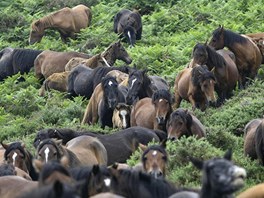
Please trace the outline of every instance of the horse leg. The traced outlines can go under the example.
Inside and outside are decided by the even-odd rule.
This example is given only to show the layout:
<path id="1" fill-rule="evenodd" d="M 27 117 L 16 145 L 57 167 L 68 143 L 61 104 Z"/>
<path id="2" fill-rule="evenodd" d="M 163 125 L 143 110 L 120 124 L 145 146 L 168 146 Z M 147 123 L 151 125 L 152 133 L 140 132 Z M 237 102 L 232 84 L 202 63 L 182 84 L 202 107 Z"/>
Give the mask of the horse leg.
<path id="1" fill-rule="evenodd" d="M 181 103 L 182 99 L 178 92 L 179 91 L 175 91 L 175 101 L 173 106 L 173 110 L 174 109 L 180 108 L 179 107 Z"/>
<path id="2" fill-rule="evenodd" d="M 140 27 L 138 31 L 137 29 L 136 36 L 136 40 L 140 40 L 141 39 L 142 31 L 142 27 Z"/>

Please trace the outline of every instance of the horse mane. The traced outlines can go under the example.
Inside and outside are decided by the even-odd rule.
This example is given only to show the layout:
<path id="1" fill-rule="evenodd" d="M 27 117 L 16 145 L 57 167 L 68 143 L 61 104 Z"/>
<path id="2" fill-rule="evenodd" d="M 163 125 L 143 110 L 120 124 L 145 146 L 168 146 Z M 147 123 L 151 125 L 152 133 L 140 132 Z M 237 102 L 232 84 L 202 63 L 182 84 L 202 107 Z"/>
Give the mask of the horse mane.
<path id="1" fill-rule="evenodd" d="M 219 67 L 220 68 L 224 66 L 226 66 L 226 62 L 224 58 L 219 54 L 211 47 L 208 45 L 206 45 L 206 50 L 208 54 L 208 58 L 206 66 L 207 65 L 211 67 L 211 68 L 215 67 Z"/>
<path id="2" fill-rule="evenodd" d="M 172 98 L 171 94 L 169 90 L 161 89 L 159 90 L 155 91 L 152 96 L 152 102 L 153 102 L 160 99 L 164 99 L 168 101 L 170 105 L 172 102 Z"/>
<path id="3" fill-rule="evenodd" d="M 193 85 L 198 87 L 200 84 L 202 82 L 207 79 L 211 79 L 215 80 L 214 74 L 208 70 L 207 66 L 205 65 L 200 65 L 195 67 L 194 67 L 191 72 L 191 78 Z"/>
<path id="4" fill-rule="evenodd" d="M 247 38 L 244 37 L 237 33 L 230 31 L 232 30 L 223 29 L 222 32 L 223 30 L 224 38 L 224 43 L 231 45 L 234 43 L 238 43 L 243 44 L 247 42 L 248 41 Z M 213 34 L 215 36 L 219 37 L 221 33 L 221 27 L 220 27 L 214 31 Z"/>
<path id="5" fill-rule="evenodd" d="M 258 158 L 263 166 L 264 164 L 264 157 L 263 153 L 264 147 L 264 118 L 261 123 L 260 123 L 256 129 L 255 136 L 255 145 L 256 151 Z"/>
<path id="6" fill-rule="evenodd" d="M 166 152 L 165 148 L 159 145 L 152 145 L 148 147 L 147 148 L 143 153 L 141 159 L 141 161 L 144 161 L 144 158 L 147 153 L 152 150 L 161 152 L 165 157 L 165 162 L 167 162 L 168 158 L 167 152 Z"/>

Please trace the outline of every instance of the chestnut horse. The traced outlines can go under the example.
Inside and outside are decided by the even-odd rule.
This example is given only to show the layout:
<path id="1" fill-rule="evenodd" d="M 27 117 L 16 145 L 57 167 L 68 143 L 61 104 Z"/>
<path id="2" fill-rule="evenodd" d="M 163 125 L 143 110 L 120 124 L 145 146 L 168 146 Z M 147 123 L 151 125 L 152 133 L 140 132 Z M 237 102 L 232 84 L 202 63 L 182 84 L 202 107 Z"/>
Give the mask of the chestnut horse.
<path id="1" fill-rule="evenodd" d="M 42 141 L 39 145 L 37 149 L 37 155 L 39 160 L 47 162 L 53 160 L 59 160 L 65 155 L 69 160 L 69 167 L 83 166 L 87 166 L 97 164 L 107 165 L 107 152 L 103 144 L 96 138 L 89 136 L 80 136 L 75 138 L 74 138 L 68 142 L 64 147 L 61 140 L 56 141 L 52 139 L 47 139 Z"/>
<path id="2" fill-rule="evenodd" d="M 172 103 L 171 99 L 172 97 L 169 91 L 168 90 L 160 89 L 162 90 L 158 90 L 153 93 L 152 98 L 147 97 L 140 100 L 132 107 L 131 114 L 131 126 L 140 126 L 152 129 L 159 129 L 165 131 L 166 131 L 166 124 L 169 117 L 172 111 L 172 106 L 171 108 Z"/>
<path id="3" fill-rule="evenodd" d="M 239 78 L 239 75 L 237 67 L 235 63 L 230 57 L 230 53 L 233 53 L 230 51 L 224 50 L 220 50 L 216 51 L 211 47 L 209 45 L 205 44 L 197 43 L 199 44 L 196 44 L 193 50 L 193 59 L 192 61 L 194 65 L 205 65 L 207 66 L 209 70 L 213 71 L 214 75 L 216 79 L 215 90 L 217 93 L 219 98 L 217 102 L 221 103 L 226 99 L 230 98 L 232 94 L 232 92 L 235 88 Z"/>
<path id="4" fill-rule="evenodd" d="M 202 110 L 203 111 L 205 110 L 209 102 L 211 102 L 215 103 L 216 100 L 214 92 L 214 86 L 216 82 L 216 80 L 214 74 L 210 71 L 208 69 L 206 65 L 200 65 L 193 68 L 186 68 L 177 75 L 175 81 L 174 85 L 175 97 L 175 108 L 179 107 L 182 99 L 184 99 L 188 101 L 192 104 L 192 109 L 198 108 Z"/>
<path id="5" fill-rule="evenodd" d="M 192 114 L 186 109 L 182 109 L 180 108 L 171 113 L 171 114 L 167 122 L 167 126 L 166 127 L 167 131 L 168 139 L 175 140 L 176 140 L 185 135 L 186 137 L 194 135 L 198 138 L 206 137 L 206 134 L 205 129 L 201 122 Z"/>
<path id="6" fill-rule="evenodd" d="M 260 198 L 264 197 L 264 183 L 259 183 L 261 184 L 258 184 L 254 186 L 247 189 L 236 196 L 236 198 Z"/>
<path id="7" fill-rule="evenodd" d="M 257 141 L 261 141 L 262 142 L 261 134 L 257 134 L 261 136 L 258 136 L 258 138 L 261 138 L 260 140 L 255 139 L 257 138 L 256 131 L 259 126 L 260 126 L 264 119 L 254 119 L 247 123 L 244 129 L 244 154 L 252 159 L 256 159 L 258 158 L 256 150 L 257 145 L 256 144 Z M 261 142 L 259 142 L 259 146 Z M 259 148 L 261 149 L 262 148 L 258 147 Z"/>
<path id="8" fill-rule="evenodd" d="M 114 16 L 114 32 L 127 39 L 127 41 L 130 45 L 132 48 L 134 45 L 136 40 L 140 40 L 141 39 L 142 29 L 142 25 L 141 16 L 138 11 L 132 11 L 125 9 L 124 9 L 120 11 Z"/>
<path id="9" fill-rule="evenodd" d="M 258 47 L 251 39 L 251 38 L 245 35 L 240 35 L 229 30 L 224 29 L 222 25 L 220 27 L 213 31 L 211 40 L 209 44 L 211 46 L 215 49 L 217 50 L 226 47 L 234 53 L 236 57 L 236 63 L 240 76 L 239 84 L 240 88 L 245 88 L 245 86 L 249 80 L 250 79 L 254 79 L 256 75 L 262 61 L 262 55 Z"/>
<path id="10" fill-rule="evenodd" d="M 75 33 L 79 33 L 81 29 L 85 28 L 89 26 L 91 22 L 92 16 L 91 10 L 87 7 L 83 5 L 77 5 L 76 7 L 70 8 L 67 7 L 32 22 L 31 27 L 29 42 L 30 45 L 36 43 L 36 42 L 40 42 L 45 33 L 45 29 L 52 28 L 53 28 L 59 31 L 62 41 L 65 42 L 68 37 L 75 38 Z"/>

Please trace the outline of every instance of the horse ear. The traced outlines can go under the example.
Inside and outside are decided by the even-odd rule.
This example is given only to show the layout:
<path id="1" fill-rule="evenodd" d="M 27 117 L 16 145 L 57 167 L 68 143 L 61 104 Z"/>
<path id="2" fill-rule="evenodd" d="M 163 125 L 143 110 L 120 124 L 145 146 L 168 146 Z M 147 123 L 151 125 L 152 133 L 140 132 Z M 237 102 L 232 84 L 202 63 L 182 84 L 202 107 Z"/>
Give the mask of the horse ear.
<path id="1" fill-rule="evenodd" d="M 23 141 L 21 144 L 22 149 L 23 148 L 25 148 L 25 143 Z"/>
<path id="2" fill-rule="evenodd" d="M 224 158 L 230 161 L 232 157 L 232 150 L 230 149 L 229 148 L 225 154 L 224 153 Z"/>
<path id="3" fill-rule="evenodd" d="M 9 146 L 9 145 L 2 142 L 1 143 L 1 144 L 5 150 L 7 150 Z"/>
<path id="4" fill-rule="evenodd" d="M 163 142 L 159 143 L 161 144 L 159 145 L 165 149 L 166 149 L 167 138 L 161 141 Z"/>
<path id="5" fill-rule="evenodd" d="M 185 111 L 186 115 L 186 119 L 187 123 L 186 122 L 187 126 L 191 127 L 192 121 L 193 120 L 191 115 L 189 111 L 188 110 L 187 108 Z"/>
<path id="6" fill-rule="evenodd" d="M 39 26 L 41 22 L 39 21 L 41 20 L 36 20 L 34 24 L 36 25 L 34 26 Z"/>
<path id="7" fill-rule="evenodd" d="M 53 189 L 56 195 L 56 197 L 62 197 L 63 193 L 63 184 L 58 180 L 56 180 L 54 184 Z"/>
<path id="8" fill-rule="evenodd" d="M 139 144 L 139 148 L 142 149 L 140 150 L 144 152 L 148 147 L 147 146 L 140 143 Z"/>
<path id="9" fill-rule="evenodd" d="M 44 164 L 43 162 L 37 159 L 33 159 L 33 163 L 32 161 L 33 166 L 37 173 L 38 171 L 38 173 L 41 172 L 42 168 L 43 168 Z"/>
<path id="10" fill-rule="evenodd" d="M 200 170 L 202 170 L 204 163 L 203 161 L 196 158 L 194 158 L 190 156 L 189 158 L 191 162 L 192 162 L 194 166 Z"/>

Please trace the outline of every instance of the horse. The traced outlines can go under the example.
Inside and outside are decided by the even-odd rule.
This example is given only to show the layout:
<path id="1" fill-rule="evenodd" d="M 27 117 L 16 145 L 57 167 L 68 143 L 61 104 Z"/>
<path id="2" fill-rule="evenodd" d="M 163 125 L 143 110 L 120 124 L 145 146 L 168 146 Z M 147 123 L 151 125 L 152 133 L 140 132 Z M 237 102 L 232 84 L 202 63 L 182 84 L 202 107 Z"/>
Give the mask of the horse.
<path id="1" fill-rule="evenodd" d="M 168 82 L 163 78 L 159 76 L 151 75 L 149 77 L 151 81 L 151 89 L 154 91 L 162 89 L 164 89 L 168 91 L 170 90 L 170 86 Z"/>
<path id="2" fill-rule="evenodd" d="M 39 95 L 41 96 L 45 96 L 45 92 L 48 91 L 52 90 L 50 89 L 56 90 L 62 92 L 67 92 L 68 88 L 68 77 L 70 72 L 62 72 L 58 73 L 54 73 L 51 75 L 46 79 L 44 81 L 40 89 L 39 90 Z"/>
<path id="3" fill-rule="evenodd" d="M 141 39 L 142 31 L 142 25 L 141 16 L 138 11 L 132 11 L 125 9 L 124 9 L 120 11 L 114 16 L 114 32 L 118 34 L 120 34 L 121 37 L 125 37 L 128 42 L 132 48 L 134 45 L 136 40 L 140 40 Z"/>
<path id="4" fill-rule="evenodd" d="M 110 188 L 112 193 L 118 194 L 125 197 L 130 198 L 136 197 L 153 198 L 168 197 L 174 193 L 182 191 L 182 189 L 175 186 L 174 185 L 163 178 L 156 178 L 151 175 L 138 171 L 122 169 L 117 170 L 113 168 L 110 168 L 111 176 Z"/>
<path id="5" fill-rule="evenodd" d="M 141 156 L 141 161 L 143 169 L 143 172 L 147 173 L 154 176 L 156 178 L 165 178 L 166 174 L 166 167 L 168 163 L 168 155 L 166 151 L 166 141 L 167 140 L 163 141 L 158 145 L 152 145 L 147 147 L 147 146 L 141 144 L 139 145 L 143 153 Z"/>
<path id="6" fill-rule="evenodd" d="M 255 185 L 254 186 L 247 189 L 236 196 L 238 198 L 260 198 L 264 196 L 264 190 L 263 192 L 264 187 L 264 184 L 262 183 Z"/>
<path id="7" fill-rule="evenodd" d="M 58 52 L 49 50 L 45 50 L 37 56 L 34 62 L 34 69 L 36 78 L 42 82 L 43 82 L 43 78 L 45 79 L 47 78 L 54 73 L 64 72 L 65 70 L 65 66 L 70 59 L 74 57 L 90 58 L 92 56 L 87 54 L 72 51 L 70 52 Z"/>
<path id="8" fill-rule="evenodd" d="M 109 46 L 106 50 L 101 53 L 97 54 L 93 56 L 88 59 L 84 59 L 76 57 L 71 59 L 65 66 L 65 71 L 70 71 L 75 67 L 80 64 L 82 64 L 93 69 L 100 66 L 105 66 L 110 67 L 114 65 L 116 61 L 117 60 L 121 60 L 125 62 L 126 64 L 130 64 L 132 61 L 127 52 L 123 46 L 120 41 L 118 41 L 109 45 Z"/>
<path id="9" fill-rule="evenodd" d="M 247 83 L 250 79 L 254 79 L 256 75 L 262 61 L 262 55 L 258 47 L 250 38 L 245 35 L 241 35 L 226 29 L 225 30 L 223 26 L 219 26 L 219 28 L 215 29 L 212 34 L 212 37 L 209 43 L 210 46 L 217 50 L 226 47 L 234 53 L 236 57 L 236 63 L 239 73 L 240 76 L 239 81 L 239 86 L 240 88 L 244 88 Z"/>
<path id="10" fill-rule="evenodd" d="M 126 66 L 118 67 L 98 67 L 92 70 L 88 68 L 86 72 L 84 72 L 84 66 L 80 67 L 79 65 L 78 67 L 74 68 L 69 75 L 68 82 L 68 96 L 69 98 L 80 95 L 86 97 L 84 98 L 90 99 L 96 87 L 99 83 L 101 83 L 103 77 L 105 77 L 107 73 L 113 70 L 123 71 L 121 72 L 128 73 L 130 70 L 130 68 Z"/>
<path id="11" fill-rule="evenodd" d="M 102 79 L 102 81 L 95 90 L 91 97 L 87 106 L 81 123 L 84 124 L 86 123 L 91 124 L 95 124 L 99 119 L 99 122 L 102 128 L 106 126 L 113 127 L 112 119 L 113 113 L 114 110 L 117 104 L 121 102 L 125 103 L 125 98 L 121 91 L 118 88 L 118 84 L 115 78 L 111 76 L 107 76 Z"/>
<path id="12" fill-rule="evenodd" d="M 260 32 L 258 33 L 252 33 L 244 34 L 247 36 L 251 38 L 253 42 L 257 45 L 262 55 L 262 64 L 264 64 L 264 32 Z"/>
<path id="13" fill-rule="evenodd" d="M 175 99 L 175 108 L 179 107 L 182 99 L 184 99 L 188 101 L 192 104 L 192 108 L 194 111 L 197 107 L 198 108 L 203 112 L 206 108 L 208 103 L 215 103 L 216 101 L 215 95 L 214 92 L 214 86 L 216 82 L 216 80 L 214 74 L 210 71 L 208 69 L 206 65 L 200 65 L 193 68 L 186 68 L 181 71 L 176 77 L 174 85 Z"/>
<path id="14" fill-rule="evenodd" d="M 10 175 L 14 175 L 19 176 L 25 179 L 32 181 L 32 179 L 27 172 L 24 171 L 17 167 L 16 167 L 12 164 L 5 163 L 1 163 L 0 166 L 0 177 Z"/>
<path id="15" fill-rule="evenodd" d="M 233 193 L 239 190 L 244 185 L 244 181 L 246 176 L 246 172 L 244 168 L 234 165 L 232 161 L 231 162 L 232 152 L 229 150 L 225 153 L 223 158 L 217 157 L 219 158 L 214 158 L 204 161 L 195 158 L 189 157 L 194 166 L 200 170 L 202 170 L 202 186 L 200 192 L 198 193 L 200 198 L 214 198 L 218 197 L 221 198 L 228 197 L 232 197 Z M 186 196 L 186 198 L 193 198 L 192 194 L 191 196 Z M 173 196 L 173 198 L 178 198 L 177 196 Z"/>
<path id="16" fill-rule="evenodd" d="M 116 132 L 112 134 L 104 134 L 81 131 L 76 131 L 69 129 L 44 129 L 38 132 L 36 137 L 34 141 L 34 146 L 40 147 L 39 146 L 43 140 L 50 138 L 56 138 L 61 140 L 65 144 L 72 139 L 79 136 L 86 135 L 90 136 L 97 137 L 100 142 L 104 145 L 107 151 L 107 157 L 108 161 L 107 165 L 111 165 L 116 162 L 124 163 L 138 147 L 139 143 L 146 145 L 153 140 L 157 142 L 161 141 L 166 138 L 167 134 L 165 132 L 153 130 L 142 127 L 135 126 L 137 127 L 131 127 Z"/>
<path id="17" fill-rule="evenodd" d="M 87 188 L 88 193 L 88 197 L 90 197 L 99 193 L 105 192 L 109 192 L 110 190 L 109 186 L 110 184 L 110 172 L 106 166 L 102 166 L 94 165 L 95 166 L 78 167 L 70 169 L 70 173 L 73 178 L 77 181 L 87 180 L 88 181 Z"/>
<path id="18" fill-rule="evenodd" d="M 107 76 L 109 75 L 115 77 L 118 83 L 120 84 L 126 80 L 128 79 L 128 74 L 118 70 L 113 70 L 109 71 L 106 75 Z"/>
<path id="19" fill-rule="evenodd" d="M 65 155 L 69 160 L 69 167 L 86 166 L 96 164 L 107 164 L 107 153 L 104 146 L 102 144 L 98 139 L 90 136 L 81 136 L 74 138 L 68 142 L 64 147 L 61 140 L 46 139 L 41 142 L 40 143 L 37 148 L 37 159 L 41 160 L 46 162 L 54 160 L 59 160 Z"/>
<path id="20" fill-rule="evenodd" d="M 253 119 L 245 125 L 244 130 L 244 144 L 243 148 L 244 152 L 244 155 L 249 157 L 249 158 L 253 160 L 258 158 L 256 148 L 257 147 L 256 143 L 259 142 L 258 144 L 258 148 L 261 149 L 259 146 L 260 146 L 262 139 L 259 135 L 261 135 L 259 132 L 258 137 L 256 136 L 256 132 L 257 128 L 261 125 L 261 123 L 264 119 Z M 257 140 L 257 138 L 261 138 L 260 140 Z"/>
<path id="21" fill-rule="evenodd" d="M 34 66 L 34 61 L 37 56 L 42 52 L 41 50 L 23 49 L 17 48 L 13 48 L 7 47 L 0 51 L 0 81 L 1 81 L 8 77 L 18 73 L 20 72 L 23 76 L 24 73 L 29 73 L 30 69 Z"/>
<path id="22" fill-rule="evenodd" d="M 36 181 L 31 181 L 26 179 L 19 176 L 11 175 L 7 175 L 9 176 L 4 176 L 0 177 L 0 197 L 3 198 L 16 198 L 20 196 L 21 196 L 21 194 L 31 191 L 33 189 L 37 188 L 38 184 L 38 182 Z"/>
<path id="23" fill-rule="evenodd" d="M 35 182 L 38 178 L 38 175 L 35 170 L 32 164 L 33 156 L 30 152 L 30 151 L 26 149 L 25 144 L 20 142 L 13 142 L 9 144 L 4 144 L 6 143 L 1 142 L 1 144 L 5 150 L 4 157 L 4 161 L 9 164 L 13 164 L 14 167 L 17 167 L 23 171 L 29 174 L 29 175 Z"/>
<path id="24" fill-rule="evenodd" d="M 140 126 L 156 130 L 157 129 L 161 130 L 166 131 L 166 124 L 169 117 L 172 112 L 172 97 L 169 90 L 162 89 L 154 92 L 151 98 L 146 97 L 136 102 L 133 106 L 131 112 L 131 126 Z"/>
<path id="25" fill-rule="evenodd" d="M 264 120 L 263 118 L 261 122 L 256 129 L 255 136 L 255 147 L 257 156 L 262 166 L 263 164 L 264 166 L 264 157 L 263 153 L 264 145 L 263 147 L 264 143 L 264 139 L 263 137 L 264 131 Z"/>
<path id="26" fill-rule="evenodd" d="M 153 91 L 151 87 L 151 81 L 147 74 L 146 75 L 147 70 L 139 70 L 135 69 L 130 72 L 129 71 L 128 88 L 128 92 L 126 98 L 126 102 L 129 106 L 130 105 L 134 104 L 137 100 L 147 97 L 152 97 Z"/>
<path id="27" fill-rule="evenodd" d="M 131 127 L 130 126 L 130 122 L 131 106 L 124 103 L 118 103 L 115 108 L 113 112 L 113 114 L 112 118 L 113 128 L 123 129 Z"/>
<path id="28" fill-rule="evenodd" d="M 43 36 L 44 36 L 45 30 L 46 29 L 52 28 L 59 31 L 60 35 L 61 38 L 63 42 L 66 42 L 67 38 L 69 37 L 73 39 L 75 38 L 75 33 L 79 33 L 81 29 L 87 28 L 91 23 L 92 15 L 91 10 L 87 7 L 83 5 L 78 5 L 72 8 L 66 7 L 62 9 L 41 18 L 32 22 L 31 27 L 29 39 L 29 44 L 31 45 L 35 43 L 40 42 Z"/>
<path id="29" fill-rule="evenodd" d="M 235 88 L 239 78 L 239 75 L 237 67 L 234 61 L 231 59 L 229 54 L 233 52 L 231 52 L 226 50 L 219 50 L 215 51 L 213 48 L 206 44 L 197 43 L 194 47 L 193 52 L 193 61 L 192 61 L 194 65 L 206 65 L 210 71 L 212 71 L 214 75 L 216 80 L 215 89 L 219 98 L 218 103 L 223 103 L 224 100 L 230 98 L 232 94 L 232 92 Z"/>
<path id="30" fill-rule="evenodd" d="M 185 135 L 187 137 L 194 135 L 198 138 L 206 137 L 205 127 L 203 125 L 197 118 L 196 116 L 195 116 L 186 109 L 179 108 L 171 113 L 166 126 L 168 138 L 169 139 L 174 141 Z"/>

